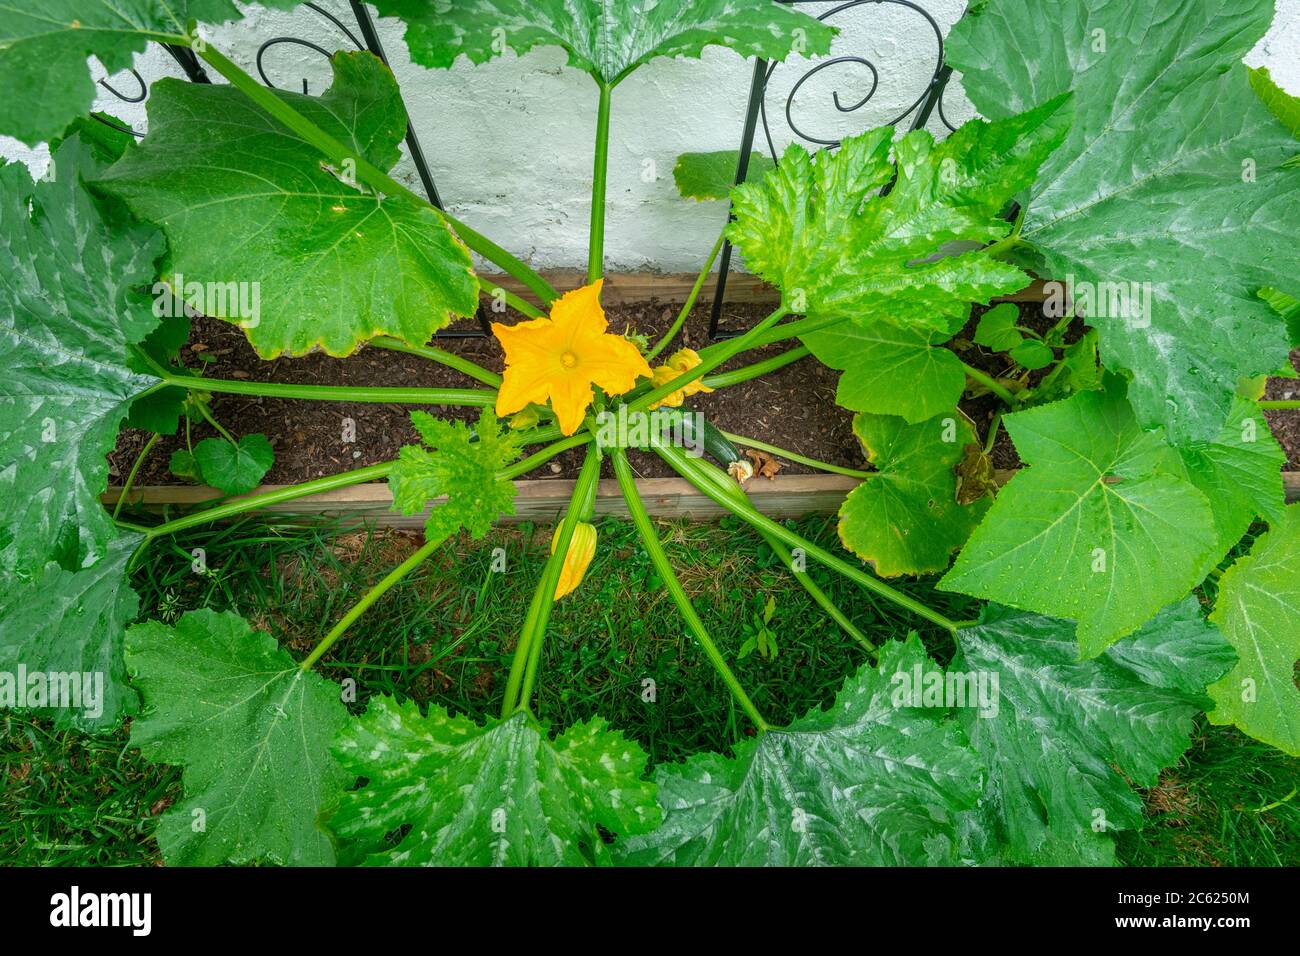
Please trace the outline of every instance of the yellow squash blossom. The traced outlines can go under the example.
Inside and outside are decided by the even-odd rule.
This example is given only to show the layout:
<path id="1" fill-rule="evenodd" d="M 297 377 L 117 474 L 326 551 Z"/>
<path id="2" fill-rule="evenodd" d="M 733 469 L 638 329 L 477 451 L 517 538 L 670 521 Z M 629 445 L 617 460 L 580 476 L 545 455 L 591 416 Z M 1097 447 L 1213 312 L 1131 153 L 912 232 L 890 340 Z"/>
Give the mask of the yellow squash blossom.
<path id="1" fill-rule="evenodd" d="M 620 395 L 632 389 L 638 377 L 651 377 L 651 369 L 636 347 L 626 339 L 606 332 L 608 325 L 599 299 L 602 280 L 566 294 L 552 305 L 550 317 L 522 322 L 511 327 L 495 322 L 491 328 L 505 350 L 505 369 L 496 404 L 496 414 L 501 417 L 523 410 L 529 403 L 544 404 L 549 400 L 564 435 L 572 435 L 580 427 L 594 396 L 593 383 L 610 395 Z"/>
<path id="2" fill-rule="evenodd" d="M 594 556 L 597 538 L 596 529 L 589 523 L 579 522 L 575 527 L 557 585 L 555 599 L 558 600 L 577 588 Z M 551 542 L 551 552 L 554 553 L 559 537 L 559 530 L 558 526 Z"/>
<path id="3" fill-rule="evenodd" d="M 666 384 L 686 372 L 698 366 L 702 360 L 693 349 L 684 348 L 671 355 L 666 365 L 656 367 L 653 371 L 654 385 L 657 387 Z M 710 393 L 715 390 L 704 385 L 701 379 L 696 379 L 670 394 L 657 403 L 651 406 L 652 410 L 664 405 L 676 408 L 681 406 L 686 397 L 699 393 Z"/>

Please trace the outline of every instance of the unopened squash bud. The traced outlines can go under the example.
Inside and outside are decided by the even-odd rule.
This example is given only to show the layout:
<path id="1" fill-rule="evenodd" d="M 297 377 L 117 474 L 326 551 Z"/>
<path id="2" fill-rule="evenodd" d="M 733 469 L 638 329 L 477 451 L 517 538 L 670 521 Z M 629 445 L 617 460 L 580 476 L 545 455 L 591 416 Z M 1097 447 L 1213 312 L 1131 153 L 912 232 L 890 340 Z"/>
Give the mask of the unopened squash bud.
<path id="1" fill-rule="evenodd" d="M 575 527 L 559 578 L 554 599 L 558 600 L 577 588 L 594 556 L 597 538 L 596 529 L 589 523 L 579 522 Z M 559 527 L 552 537 L 551 550 L 553 554 L 559 538 Z"/>

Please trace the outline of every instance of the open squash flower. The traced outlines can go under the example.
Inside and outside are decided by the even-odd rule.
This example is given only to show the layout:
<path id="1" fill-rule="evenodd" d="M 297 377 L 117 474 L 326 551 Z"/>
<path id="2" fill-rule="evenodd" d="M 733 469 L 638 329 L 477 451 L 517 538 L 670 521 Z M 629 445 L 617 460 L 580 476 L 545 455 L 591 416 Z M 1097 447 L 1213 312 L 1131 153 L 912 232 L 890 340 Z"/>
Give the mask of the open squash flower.
<path id="1" fill-rule="evenodd" d="M 587 522 L 580 522 L 576 524 L 557 584 L 555 600 L 559 599 L 576 589 L 581 582 L 594 556 L 597 539 L 596 528 Z M 552 538 L 550 552 L 554 553 L 559 536 L 558 531 Z"/>
<path id="2" fill-rule="evenodd" d="M 651 377 L 652 371 L 636 347 L 624 338 L 605 332 L 608 326 L 599 298 L 603 280 L 565 294 L 553 304 L 549 318 L 530 320 L 511 326 L 494 323 L 492 329 L 505 351 L 505 369 L 496 404 L 496 413 L 500 418 L 525 408 L 530 403 L 545 404 L 549 399 L 563 435 L 574 435 L 594 397 L 593 384 L 614 396 L 631 391 L 638 377 Z"/>
<path id="3" fill-rule="evenodd" d="M 699 365 L 703 359 L 691 348 L 682 348 L 669 357 L 666 365 L 656 367 L 653 371 L 654 385 L 658 388 Z M 686 397 L 699 393 L 710 393 L 715 390 L 704 385 L 701 379 L 696 379 L 651 406 L 652 410 L 664 405 L 675 408 L 681 406 Z"/>

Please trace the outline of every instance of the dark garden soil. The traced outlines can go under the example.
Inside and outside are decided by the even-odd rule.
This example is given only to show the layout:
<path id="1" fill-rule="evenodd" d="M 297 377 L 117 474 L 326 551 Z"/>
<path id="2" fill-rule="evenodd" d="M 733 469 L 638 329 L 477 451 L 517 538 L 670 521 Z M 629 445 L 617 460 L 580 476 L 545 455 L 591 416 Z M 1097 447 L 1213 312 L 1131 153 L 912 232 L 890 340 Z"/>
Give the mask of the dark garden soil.
<path id="1" fill-rule="evenodd" d="M 293 483 L 393 459 L 402 445 L 416 442 L 407 405 L 289 400 L 215 394 L 210 408 L 220 422 L 237 435 L 261 432 L 272 442 L 277 459 L 265 483 Z M 715 426 L 834 464 L 862 468 L 864 455 L 850 428 L 852 415 L 834 404 L 838 374 L 809 357 L 761 378 L 693 398 L 690 407 L 703 413 Z M 189 343 L 181 352 L 181 364 L 214 378 L 305 384 L 428 387 L 483 387 L 466 376 L 425 359 L 376 348 L 363 348 L 347 360 L 318 355 L 264 362 L 257 357 L 238 328 L 217 320 L 195 319 Z M 675 318 L 680 306 L 653 301 L 610 308 L 608 314 L 611 332 L 630 331 L 656 338 Z M 502 353 L 494 338 L 440 338 L 434 343 L 497 372 L 502 368 Z M 167 470 L 170 454 L 186 442 L 182 434 L 159 441 L 139 472 L 137 486 L 177 483 Z M 1288 453 L 1289 469 L 1300 469 L 1300 413 L 1269 413 L 1272 429 Z M 112 481 L 118 484 L 129 470 L 147 435 L 127 428 L 110 458 Z M 685 345 L 698 349 L 708 345 L 708 304 L 696 307 L 671 350 Z M 722 328 L 743 330 L 758 322 L 771 308 L 763 305 L 735 305 L 724 309 Z M 582 455 L 580 448 L 561 455 L 529 477 L 576 478 Z M 965 400 L 962 408 L 984 436 L 999 403 L 993 395 Z M 995 375 L 1005 372 L 1001 357 L 971 344 L 959 353 L 965 362 Z M 657 456 L 633 453 L 632 464 L 641 477 L 664 477 L 673 474 Z M 1011 469 L 1019 464 L 1013 447 L 1002 430 L 992 452 L 994 466 Z M 791 342 L 744 353 L 720 370 L 746 365 L 790 348 Z M 1280 399 L 1300 395 L 1300 381 L 1274 378 L 1266 397 Z M 1029 327 L 1050 326 L 1036 302 L 1021 305 L 1023 319 Z M 476 418 L 477 409 L 428 408 L 431 413 L 446 418 Z M 192 442 L 216 434 L 206 423 L 196 422 L 191 433 Z M 355 442 L 344 442 L 344 419 L 355 422 Z M 781 471 L 787 474 L 811 473 L 811 469 L 787 462 Z M 455 329 L 475 329 L 474 322 L 461 322 Z M 973 334 L 974 318 L 959 340 Z M 1299 350 L 1291 358 L 1300 371 Z M 508 323 L 524 317 L 511 313 Z"/>

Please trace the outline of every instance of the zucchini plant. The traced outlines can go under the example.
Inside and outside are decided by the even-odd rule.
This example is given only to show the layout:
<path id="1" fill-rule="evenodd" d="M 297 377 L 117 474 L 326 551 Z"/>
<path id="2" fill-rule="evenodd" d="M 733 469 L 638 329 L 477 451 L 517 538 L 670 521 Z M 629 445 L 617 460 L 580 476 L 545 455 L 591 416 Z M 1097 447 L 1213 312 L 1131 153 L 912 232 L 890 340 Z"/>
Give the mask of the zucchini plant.
<path id="1" fill-rule="evenodd" d="M 813 155 L 797 145 L 733 191 L 725 156 L 688 153 L 674 171 L 685 197 L 733 200 L 727 235 L 753 271 L 780 290 L 780 305 L 743 335 L 695 351 L 674 346 L 722 242 L 721 236 L 673 327 L 654 344 L 610 333 L 601 306 L 609 122 L 620 82 L 652 58 L 698 56 L 710 44 L 766 59 L 827 53 L 834 28 L 773 0 L 376 0 L 378 13 L 402 19 L 411 60 L 431 70 L 551 44 L 594 80 L 598 94 L 587 283 L 562 295 L 524 262 L 392 178 L 407 120 L 393 75 L 370 53 L 335 53 L 332 85 L 318 97 L 266 89 L 203 37 L 200 25 L 241 16 L 229 0 L 153 0 L 121 9 L 55 0 L 0 13 L 0 80 L 20 94 L 0 101 L 0 133 L 52 145 L 52 173 L 35 182 L 21 164 L 0 167 L 0 596 L 0 670 L 106 675 L 99 714 L 28 697 L 57 726 L 96 733 L 131 719 L 131 742 L 150 760 L 183 766 L 184 797 L 161 816 L 156 835 L 169 864 L 1027 864 L 1112 862 L 1112 832 L 1142 824 L 1138 792 L 1185 751 L 1196 714 L 1300 755 L 1300 505 L 1284 505 L 1283 454 L 1261 412 L 1263 383 L 1300 343 L 1294 251 L 1300 214 L 1296 101 L 1240 61 L 1272 21 L 1270 0 L 978 1 L 951 34 L 948 53 L 981 115 L 944 140 L 883 126 Z M 513 507 L 514 481 L 572 448 L 584 461 L 514 647 L 499 716 L 485 720 L 379 695 L 354 707 L 315 667 L 360 616 L 457 533 L 480 537 Z M 608 460 L 658 579 L 753 731 L 742 745 L 647 771 L 641 747 L 599 718 L 557 729 L 534 709 L 546 641 L 553 604 L 577 587 L 600 542 L 591 521 L 597 477 Z M 141 620 L 128 574 L 142 553 L 189 529 L 330 489 L 384 479 L 400 512 L 428 515 L 424 543 L 338 619 L 301 660 L 234 613 L 189 612 L 173 624 Z M 646 449 L 757 533 L 864 655 L 832 704 L 779 727 L 760 710 L 692 605 L 638 493 L 626 451 Z M 162 433 L 209 414 L 208 396 L 227 394 L 480 409 L 473 425 L 412 411 L 419 440 L 396 459 L 158 520 L 104 507 L 107 458 L 125 421 Z M 692 396 L 757 378 L 809 356 L 841 373 L 837 393 L 872 470 L 841 469 L 697 423 Z M 474 388 L 367 388 L 225 380 L 178 367 L 185 312 L 156 308 L 157 283 L 195 309 L 242 326 L 259 356 L 350 355 L 363 345 L 417 355 L 463 372 Z M 753 507 L 737 443 L 861 478 L 838 515 L 843 554 L 824 549 Z M 150 41 L 187 47 L 227 83 L 157 82 L 148 103 L 148 134 L 137 144 L 93 119 L 88 54 L 119 70 Z M 505 354 L 500 374 L 428 343 L 494 287 L 471 254 L 528 290 L 505 298 L 525 319 L 492 326 Z M 811 559 L 951 639 L 952 658 L 942 667 L 914 633 L 901 642 L 862 632 L 805 571 Z M 270 464 L 264 441 L 223 432 L 173 466 L 230 494 L 250 491 Z M 972 342 L 1005 356 L 1002 375 L 974 369 L 952 345 L 979 307 L 1022 291 L 1037 277 L 1054 285 L 1062 306 L 1056 328 L 1034 331 L 1003 304 L 983 313 Z M 953 621 L 885 580 L 940 573 L 939 586 L 986 601 L 977 620 Z M 986 455 L 1004 428 L 1024 467 L 999 490 Z M 993 395 L 1001 409 L 985 435 L 957 407 L 966 395 Z M 257 315 L 239 295 L 190 297 L 189 285 L 255 284 Z M 753 643 L 765 657 L 778 651 L 762 617 Z M 778 342 L 788 349 L 746 365 L 745 353 Z"/>

